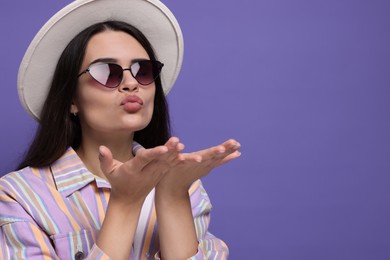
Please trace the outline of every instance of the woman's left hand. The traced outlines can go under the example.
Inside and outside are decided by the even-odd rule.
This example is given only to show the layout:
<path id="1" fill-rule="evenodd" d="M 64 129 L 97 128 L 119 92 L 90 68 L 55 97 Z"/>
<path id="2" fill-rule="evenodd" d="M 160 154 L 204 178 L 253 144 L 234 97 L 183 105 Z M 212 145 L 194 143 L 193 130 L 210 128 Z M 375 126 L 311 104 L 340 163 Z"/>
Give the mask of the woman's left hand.
<path id="1" fill-rule="evenodd" d="M 169 165 L 169 170 L 156 186 L 156 190 L 165 194 L 176 195 L 187 193 L 189 188 L 193 182 L 209 174 L 211 170 L 236 158 L 241 154 L 238 150 L 240 147 L 240 143 L 235 140 L 231 139 L 219 145 L 195 152 L 189 153 L 181 153 L 184 148 L 184 146 L 177 137 L 171 137 L 165 145 L 170 151 L 175 151 L 167 161 Z"/>

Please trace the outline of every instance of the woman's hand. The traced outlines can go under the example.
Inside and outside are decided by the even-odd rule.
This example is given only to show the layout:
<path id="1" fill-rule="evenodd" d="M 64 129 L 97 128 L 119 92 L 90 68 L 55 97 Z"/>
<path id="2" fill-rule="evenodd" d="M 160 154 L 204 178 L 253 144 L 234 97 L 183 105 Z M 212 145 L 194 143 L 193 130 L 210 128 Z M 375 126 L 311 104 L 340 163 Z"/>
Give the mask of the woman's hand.
<path id="1" fill-rule="evenodd" d="M 111 185 L 111 193 L 110 197 L 115 200 L 125 204 L 136 204 L 141 205 L 148 194 L 157 184 L 168 170 L 168 164 L 165 162 L 171 158 L 177 156 L 177 153 L 165 146 L 160 146 L 149 149 L 142 149 L 138 151 L 135 157 L 123 163 L 114 159 L 110 150 L 106 146 L 101 146 L 99 149 L 100 166 L 108 181 Z"/>
<path id="2" fill-rule="evenodd" d="M 101 168 L 112 187 L 111 196 L 113 198 L 130 202 L 142 202 L 150 191 L 155 187 L 160 190 L 172 192 L 187 192 L 191 184 L 195 181 L 207 175 L 211 170 L 240 156 L 239 148 L 240 144 L 236 141 L 231 139 L 219 145 L 195 152 L 189 153 L 182 153 L 184 146 L 177 137 L 171 137 L 166 144 L 158 147 L 147 149 L 140 149 L 137 153 L 135 157 L 124 163 L 114 159 L 112 153 L 107 147 L 103 146 L 99 147 Z"/>
<path id="3" fill-rule="evenodd" d="M 240 144 L 235 140 L 231 139 L 219 145 L 195 152 L 189 153 L 180 153 L 184 148 L 184 146 L 177 137 L 171 137 L 165 145 L 170 155 L 165 158 L 169 159 L 166 162 L 168 166 L 168 170 L 160 180 L 156 187 L 160 193 L 161 191 L 171 193 L 171 195 L 178 193 L 182 194 L 187 191 L 193 182 L 209 174 L 211 170 L 236 158 L 240 156 L 239 147 L 240 149 Z"/>

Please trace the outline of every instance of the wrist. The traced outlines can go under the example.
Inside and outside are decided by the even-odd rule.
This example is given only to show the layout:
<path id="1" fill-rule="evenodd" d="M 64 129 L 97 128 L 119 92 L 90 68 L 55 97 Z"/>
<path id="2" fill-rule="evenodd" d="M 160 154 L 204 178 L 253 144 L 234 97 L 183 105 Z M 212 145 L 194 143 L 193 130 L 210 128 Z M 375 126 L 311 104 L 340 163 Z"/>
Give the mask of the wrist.
<path id="1" fill-rule="evenodd" d="M 159 199 L 164 199 L 165 201 L 170 200 L 168 201 L 176 200 L 174 201 L 181 200 L 186 200 L 190 197 L 189 196 L 188 188 L 176 188 L 164 187 L 157 185 L 155 190 L 155 194 L 156 200 Z"/>
<path id="2" fill-rule="evenodd" d="M 142 206 L 145 200 L 145 198 L 135 200 L 123 199 L 119 198 L 114 195 L 111 194 L 110 197 L 108 205 L 108 207 L 115 209 L 118 209 L 124 213 L 129 212 L 140 212 L 142 208 Z"/>

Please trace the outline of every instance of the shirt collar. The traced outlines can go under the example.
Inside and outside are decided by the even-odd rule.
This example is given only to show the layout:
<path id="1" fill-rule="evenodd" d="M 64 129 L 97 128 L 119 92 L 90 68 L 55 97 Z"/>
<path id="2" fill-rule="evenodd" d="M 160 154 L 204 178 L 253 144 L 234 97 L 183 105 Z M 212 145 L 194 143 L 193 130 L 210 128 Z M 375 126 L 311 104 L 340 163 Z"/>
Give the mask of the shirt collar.
<path id="1" fill-rule="evenodd" d="M 110 184 L 105 180 L 95 175 L 88 170 L 77 154 L 72 148 L 68 148 L 64 155 L 51 165 L 51 169 L 55 183 L 59 192 L 60 192 L 66 197 L 79 190 L 95 180 L 98 188 L 111 188 Z"/>
<path id="2" fill-rule="evenodd" d="M 73 149 L 69 147 L 63 156 L 62 156 L 50 166 L 57 189 L 66 197 L 70 195 L 84 187 L 90 183 L 95 181 L 98 188 L 111 188 L 111 185 L 105 180 L 97 176 L 90 172 Z M 135 155 L 139 150 L 144 148 L 136 142 L 133 142 L 132 150 Z"/>

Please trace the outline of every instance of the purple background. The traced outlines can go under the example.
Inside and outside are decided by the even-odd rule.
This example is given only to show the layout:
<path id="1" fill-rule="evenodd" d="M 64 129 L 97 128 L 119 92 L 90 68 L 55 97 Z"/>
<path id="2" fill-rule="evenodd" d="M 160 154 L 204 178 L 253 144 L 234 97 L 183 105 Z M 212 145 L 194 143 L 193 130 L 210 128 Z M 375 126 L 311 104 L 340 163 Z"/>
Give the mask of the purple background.
<path id="1" fill-rule="evenodd" d="M 187 146 L 188 151 L 207 147 L 233 137 L 242 143 L 242 155 L 238 160 L 217 169 L 203 181 L 214 205 L 211 231 L 229 243 L 232 259 L 344 259 L 389 259 L 390 255 L 390 49 L 390 2 L 386 0 L 256 0 L 205 0 L 189 1 L 165 0 L 181 24 L 185 39 L 185 57 L 182 72 L 169 97 L 175 132 Z M 19 103 L 16 90 L 16 79 L 19 63 L 31 39 L 46 20 L 68 1 L 37 0 L 33 1 L 1 1 L 0 19 L 1 27 L 0 71 L 3 92 L 0 96 L 1 146 L 0 176 L 12 170 L 33 134 L 36 124 L 24 111 Z"/>

